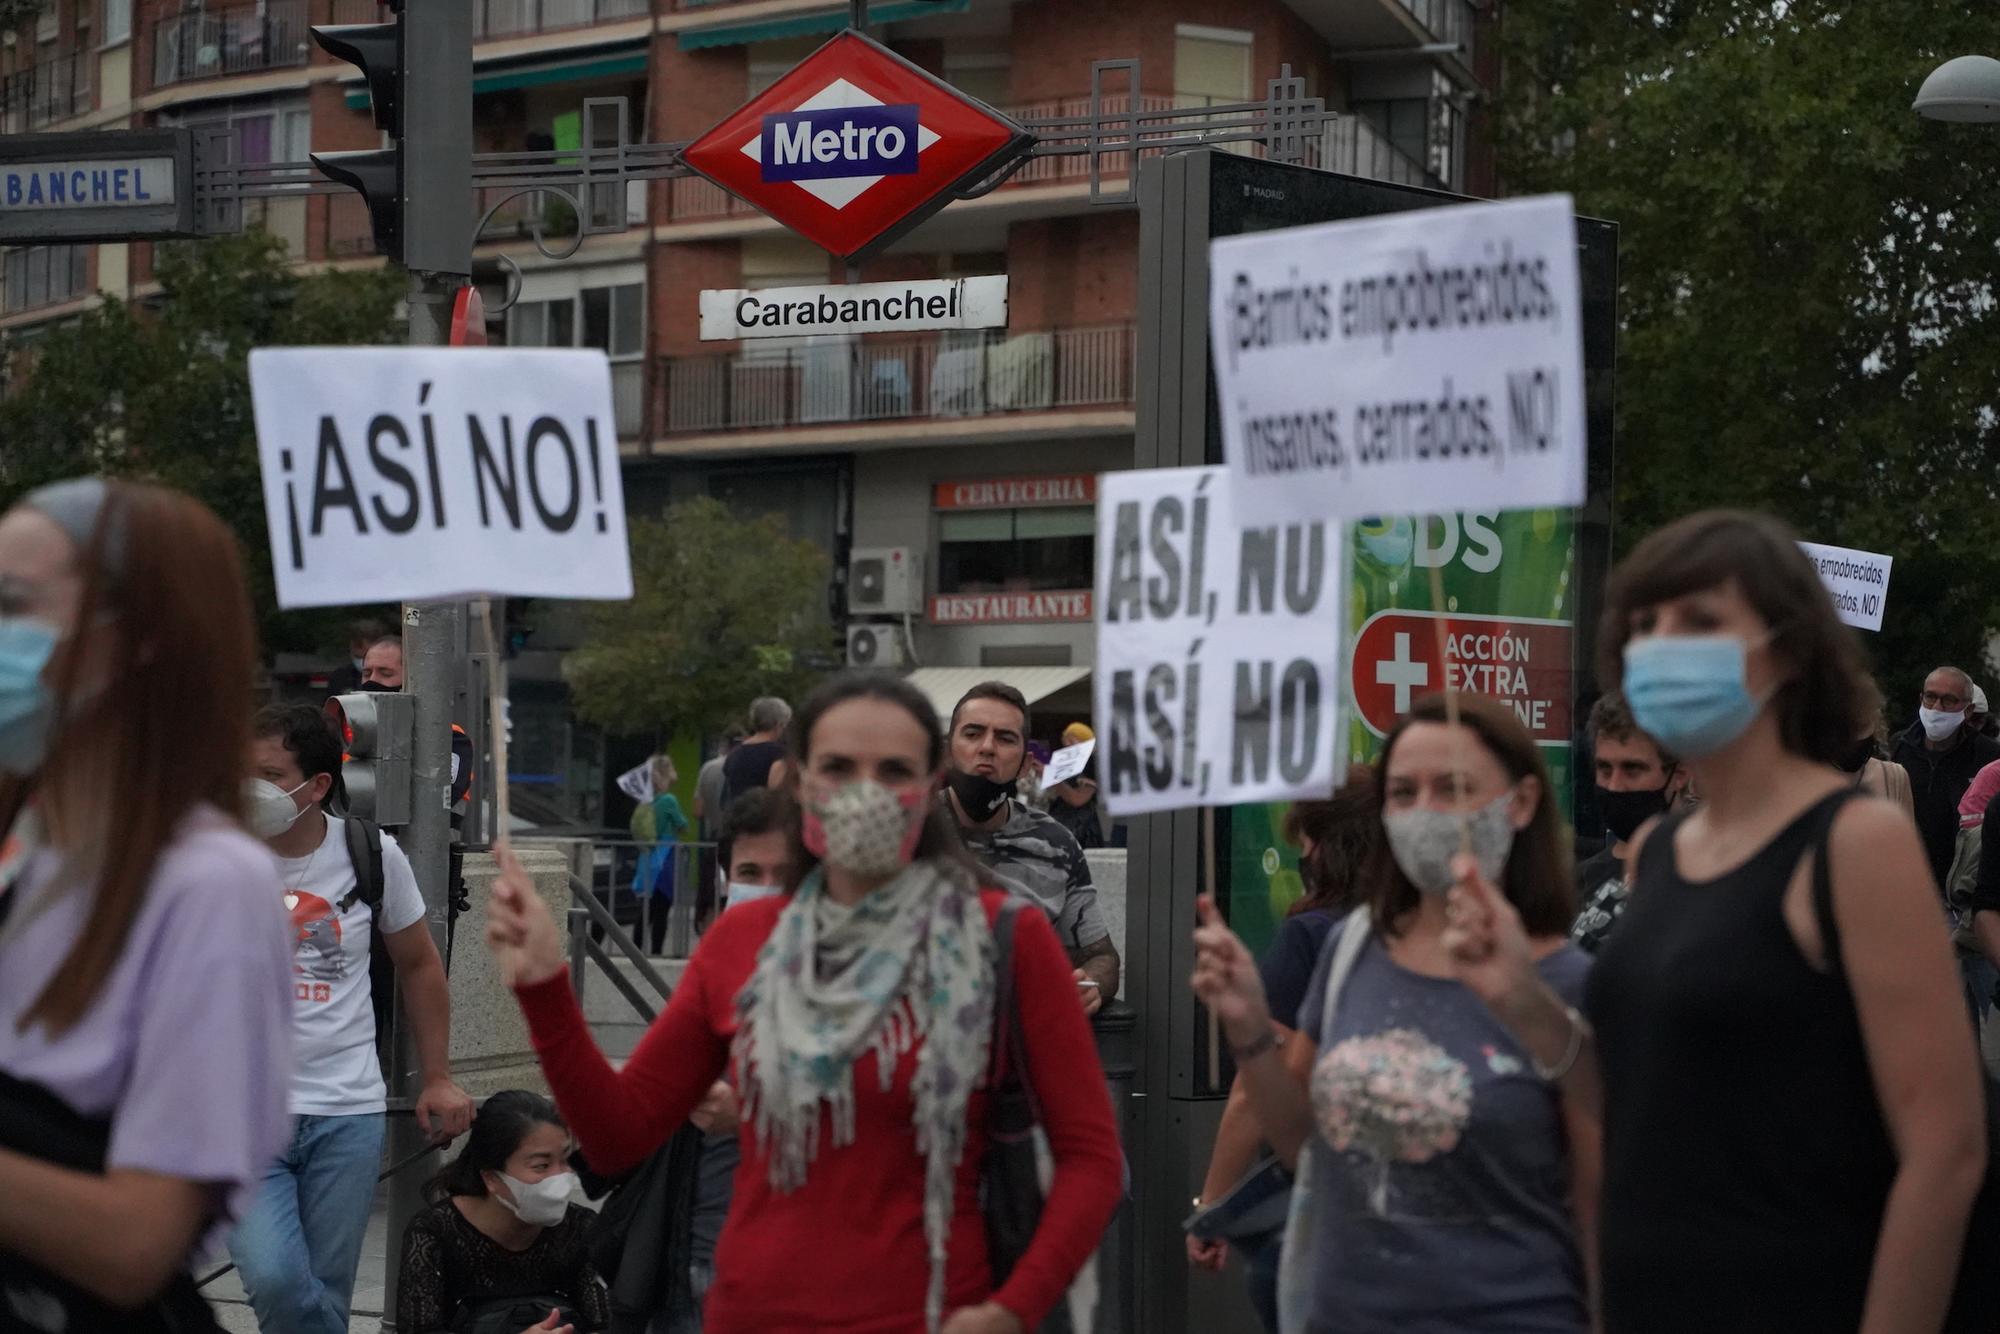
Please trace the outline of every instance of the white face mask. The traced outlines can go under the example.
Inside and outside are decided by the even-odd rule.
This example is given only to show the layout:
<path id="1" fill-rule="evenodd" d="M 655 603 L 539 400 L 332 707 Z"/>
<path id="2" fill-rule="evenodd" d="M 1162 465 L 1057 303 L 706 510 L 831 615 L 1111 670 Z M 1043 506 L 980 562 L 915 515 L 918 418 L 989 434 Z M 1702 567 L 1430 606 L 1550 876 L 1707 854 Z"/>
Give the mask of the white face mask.
<path id="1" fill-rule="evenodd" d="M 305 809 L 295 805 L 292 798 L 312 781 L 306 780 L 288 792 L 261 778 L 246 779 L 243 790 L 246 828 L 256 837 L 267 840 L 283 836 L 303 814 Z"/>
<path id="2" fill-rule="evenodd" d="M 570 1196 L 577 1182 L 576 1173 L 562 1172 L 533 1183 L 523 1183 L 503 1173 L 498 1174 L 512 1197 L 497 1192 L 492 1195 L 495 1200 L 524 1223 L 545 1227 L 559 1224 L 566 1215 Z"/>
<path id="3" fill-rule="evenodd" d="M 730 882 L 727 887 L 725 908 L 730 908 L 766 899 L 780 896 L 783 892 L 782 887 L 773 885 L 758 885 Z"/>
<path id="4" fill-rule="evenodd" d="M 1920 706 L 1919 718 L 1927 736 L 1931 741 L 1940 742 L 1949 738 L 1964 724 L 1966 716 L 1965 711 L 1947 712 Z"/>

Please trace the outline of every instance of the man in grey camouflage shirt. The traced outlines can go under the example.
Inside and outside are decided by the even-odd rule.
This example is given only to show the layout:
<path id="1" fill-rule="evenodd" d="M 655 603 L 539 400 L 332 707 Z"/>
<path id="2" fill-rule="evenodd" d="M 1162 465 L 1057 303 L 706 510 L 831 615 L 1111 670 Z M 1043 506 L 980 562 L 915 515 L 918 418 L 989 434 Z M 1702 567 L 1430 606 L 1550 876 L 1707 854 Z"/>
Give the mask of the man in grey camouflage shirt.
<path id="1" fill-rule="evenodd" d="M 1068 952 L 1086 1011 L 1092 1013 L 1116 996 L 1121 963 L 1098 902 L 1086 857 L 1073 835 L 1045 811 L 1034 809 L 1012 795 L 1025 761 L 1029 715 L 1025 698 L 1014 688 L 997 681 L 978 684 L 963 697 L 953 712 L 950 730 L 951 752 L 947 794 L 969 852 L 992 872 L 999 885 L 1037 904 L 1049 918 Z"/>

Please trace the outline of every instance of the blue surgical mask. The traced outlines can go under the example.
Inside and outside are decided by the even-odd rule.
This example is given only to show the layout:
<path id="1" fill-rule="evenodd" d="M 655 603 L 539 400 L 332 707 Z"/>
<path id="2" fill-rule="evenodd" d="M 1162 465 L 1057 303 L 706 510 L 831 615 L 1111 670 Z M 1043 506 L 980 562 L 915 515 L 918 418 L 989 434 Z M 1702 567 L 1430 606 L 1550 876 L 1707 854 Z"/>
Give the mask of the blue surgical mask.
<path id="1" fill-rule="evenodd" d="M 0 618 L 0 771 L 21 777 L 37 772 L 43 764 L 54 712 L 51 692 L 43 680 L 43 673 L 59 642 L 59 632 L 44 622 L 28 618 Z"/>
<path id="2" fill-rule="evenodd" d="M 1769 696 L 1753 697 L 1747 688 L 1747 644 L 1733 635 L 1696 636 L 1660 635 L 1631 641 L 1624 650 L 1623 691 L 1637 725 L 1664 749 L 1686 758 L 1701 758 L 1726 748 L 1741 736 L 1760 713 Z"/>

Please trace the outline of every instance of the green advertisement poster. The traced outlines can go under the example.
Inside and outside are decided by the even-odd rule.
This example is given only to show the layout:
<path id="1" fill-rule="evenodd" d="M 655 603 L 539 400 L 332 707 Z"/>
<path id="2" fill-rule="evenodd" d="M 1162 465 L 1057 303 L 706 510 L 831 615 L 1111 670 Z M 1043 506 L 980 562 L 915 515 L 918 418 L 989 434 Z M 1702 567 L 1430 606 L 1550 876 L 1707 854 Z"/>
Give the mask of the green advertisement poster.
<path id="1" fill-rule="evenodd" d="M 1349 526 L 1350 626 L 1343 646 L 1351 661 L 1348 685 L 1350 758 L 1364 763 L 1378 757 L 1384 734 L 1413 699 L 1445 686 L 1498 698 L 1514 710 L 1538 741 L 1566 815 L 1573 790 L 1571 735 L 1575 688 L 1574 606 L 1576 548 L 1574 519 L 1568 511 L 1543 510 L 1368 520 Z M 1228 917 L 1251 948 L 1261 954 L 1286 911 L 1302 894 L 1295 851 L 1280 836 L 1285 804 L 1233 807 L 1228 812 Z M 1440 573 L 1445 606 L 1433 607 L 1433 568 Z"/>

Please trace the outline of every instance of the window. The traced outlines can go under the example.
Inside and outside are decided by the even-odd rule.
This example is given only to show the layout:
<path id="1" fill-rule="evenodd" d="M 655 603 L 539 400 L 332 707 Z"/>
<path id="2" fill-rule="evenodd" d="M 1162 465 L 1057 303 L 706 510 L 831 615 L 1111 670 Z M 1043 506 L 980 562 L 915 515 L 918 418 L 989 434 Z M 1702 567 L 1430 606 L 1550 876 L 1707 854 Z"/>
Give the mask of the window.
<path id="1" fill-rule="evenodd" d="M 508 313 L 507 344 L 516 347 L 583 347 L 604 350 L 612 362 L 614 404 L 620 436 L 636 435 L 642 426 L 644 386 L 644 283 L 584 288 L 576 296 L 516 303 Z"/>
<path id="2" fill-rule="evenodd" d="M 1250 33 L 1182 24 L 1177 29 L 1175 49 L 1174 90 L 1179 107 L 1194 107 L 1247 101 L 1250 95 L 1252 38 Z"/>
<path id="3" fill-rule="evenodd" d="M 1095 511 L 1089 506 L 941 513 L 939 521 L 938 593 L 945 594 L 1082 590 L 1093 586 Z"/>
<path id="4" fill-rule="evenodd" d="M 0 253 L 0 312 L 13 313 L 68 301 L 85 294 L 88 287 L 88 248 L 84 246 L 40 246 L 11 249 Z"/>
<path id="5" fill-rule="evenodd" d="M 1359 101 L 1352 103 L 1352 112 L 1379 132 L 1400 153 L 1449 188 L 1457 188 L 1463 116 L 1449 80 L 1440 74 L 1433 74 L 1431 96 Z"/>
<path id="6" fill-rule="evenodd" d="M 132 22 L 133 0 L 104 0 L 104 18 L 102 40 L 106 46 L 128 41 L 132 34 Z"/>

